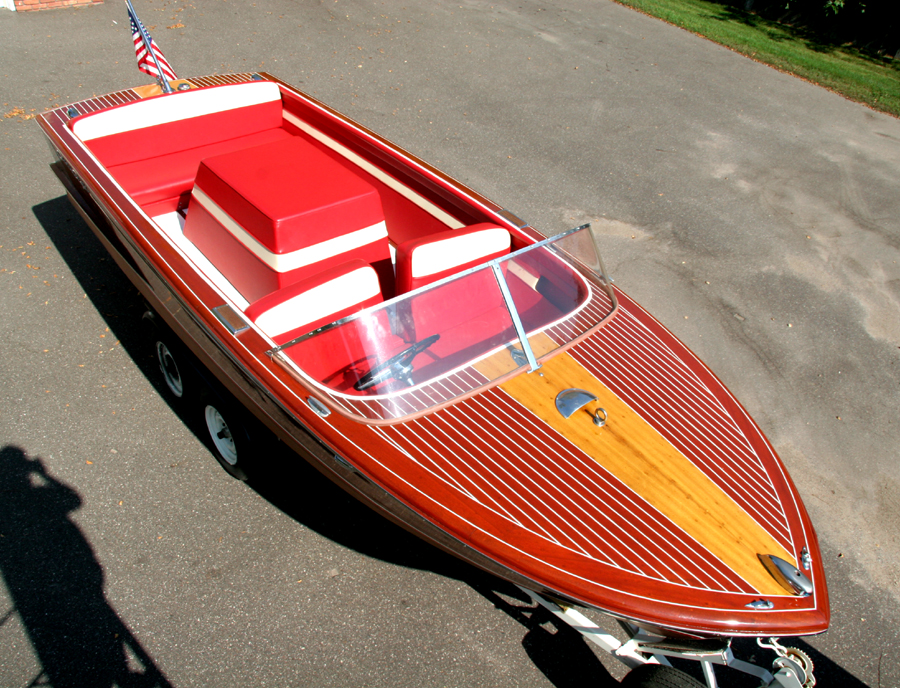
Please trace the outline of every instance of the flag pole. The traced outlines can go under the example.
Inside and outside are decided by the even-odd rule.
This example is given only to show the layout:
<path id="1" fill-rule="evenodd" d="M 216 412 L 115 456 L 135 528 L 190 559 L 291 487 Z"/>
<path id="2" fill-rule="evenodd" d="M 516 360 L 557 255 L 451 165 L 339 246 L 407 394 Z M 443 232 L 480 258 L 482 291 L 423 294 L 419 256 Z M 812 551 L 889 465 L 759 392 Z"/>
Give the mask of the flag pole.
<path id="1" fill-rule="evenodd" d="M 165 77 L 155 52 L 152 47 L 151 40 L 142 23 L 138 18 L 130 0 L 126 0 L 129 10 L 136 20 L 136 24 L 139 31 L 146 50 L 152 58 L 156 66 L 158 75 L 157 80 L 160 86 L 165 93 L 175 93 Z"/>

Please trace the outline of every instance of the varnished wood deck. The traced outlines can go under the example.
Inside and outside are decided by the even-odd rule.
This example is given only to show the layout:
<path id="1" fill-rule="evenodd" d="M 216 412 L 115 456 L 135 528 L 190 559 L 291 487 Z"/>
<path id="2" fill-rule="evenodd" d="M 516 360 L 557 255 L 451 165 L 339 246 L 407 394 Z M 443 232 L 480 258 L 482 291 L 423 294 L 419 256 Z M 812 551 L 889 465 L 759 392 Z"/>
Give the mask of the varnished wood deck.
<path id="1" fill-rule="evenodd" d="M 654 507 L 763 595 L 780 595 L 786 592 L 766 570 L 758 558 L 757 554 L 772 554 L 795 564 L 792 555 L 680 452 L 594 376 L 566 353 L 549 360 L 538 372 L 518 376 L 502 385 L 504 391 L 605 468 L 641 498 Z M 555 399 L 558 393 L 570 387 L 585 389 L 599 397 L 566 419 L 556 410 Z M 599 406 L 608 412 L 608 423 L 600 429 L 592 421 L 592 415 Z"/>

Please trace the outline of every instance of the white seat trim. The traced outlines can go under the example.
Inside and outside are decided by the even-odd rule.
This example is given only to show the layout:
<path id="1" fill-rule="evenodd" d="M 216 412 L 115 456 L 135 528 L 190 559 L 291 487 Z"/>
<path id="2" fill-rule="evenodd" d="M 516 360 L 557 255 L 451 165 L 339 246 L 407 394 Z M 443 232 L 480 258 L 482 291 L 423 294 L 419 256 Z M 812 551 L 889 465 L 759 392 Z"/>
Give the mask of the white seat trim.
<path id="1" fill-rule="evenodd" d="M 196 267 L 201 272 L 241 311 L 245 310 L 249 303 L 213 264 L 200 251 L 183 233 L 184 219 L 178 212 L 174 211 L 166 214 L 155 216 L 152 219 L 168 239 L 179 248 Z"/>
<path id="2" fill-rule="evenodd" d="M 380 285 L 377 274 L 373 268 L 367 265 L 333 279 L 299 294 L 275 306 L 258 316 L 255 321 L 258 327 L 270 337 L 275 337 L 372 298 L 380 294 Z"/>
<path id="3" fill-rule="evenodd" d="M 214 88 L 180 92 L 146 100 L 136 101 L 123 106 L 103 111 L 77 120 L 73 126 L 73 132 L 83 141 L 205 115 L 273 101 L 281 101 L 279 86 L 275 82 L 260 81 L 235 84 Z"/>
<path id="4" fill-rule="evenodd" d="M 416 279 L 443 272 L 486 256 L 509 249 L 511 240 L 509 232 L 505 229 L 497 227 L 420 245 L 414 249 L 409 259 L 412 277 Z"/>
<path id="5" fill-rule="evenodd" d="M 195 186 L 191 196 L 218 222 L 224 227 L 247 249 L 274 271 L 281 273 L 288 272 L 300 267 L 304 267 L 370 244 L 381 239 L 386 239 L 388 235 L 385 221 L 291 252 L 282 254 L 273 253 L 242 227 L 232 218 L 201 189 Z"/>

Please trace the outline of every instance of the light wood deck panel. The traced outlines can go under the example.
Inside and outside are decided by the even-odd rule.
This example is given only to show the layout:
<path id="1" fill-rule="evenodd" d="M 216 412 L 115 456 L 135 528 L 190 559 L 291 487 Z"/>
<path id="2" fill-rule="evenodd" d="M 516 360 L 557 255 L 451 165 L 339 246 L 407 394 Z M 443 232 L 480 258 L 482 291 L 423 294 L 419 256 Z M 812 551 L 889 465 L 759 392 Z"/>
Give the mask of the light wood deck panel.
<path id="1" fill-rule="evenodd" d="M 732 398 L 729 411 L 725 406 L 729 401 L 727 394 L 707 371 L 707 380 L 703 379 L 699 364 L 694 369 L 689 365 L 690 351 L 678 353 L 671 348 L 678 342 L 662 340 L 649 322 L 639 319 L 639 307 L 627 305 L 627 297 L 619 296 L 625 304 L 616 319 L 583 346 L 572 350 L 572 356 L 655 428 L 680 451 L 688 457 L 788 550 L 795 551 L 786 513 L 766 460 L 775 458 L 764 442 L 753 443 L 753 437 L 761 438 L 755 428 L 741 427 L 740 418 L 743 412 Z"/>
<path id="2" fill-rule="evenodd" d="M 795 564 L 794 558 L 778 542 L 701 471 L 595 377 L 566 353 L 549 360 L 538 372 L 519 376 L 501 385 L 507 393 L 603 466 L 727 565 L 763 595 L 782 595 L 786 592 L 769 574 L 758 559 L 757 554 L 772 554 Z M 583 388 L 599 397 L 566 420 L 555 408 L 555 397 L 560 391 L 571 387 Z M 608 424 L 601 429 L 592 424 L 592 414 L 597 407 L 603 407 L 609 414 Z"/>

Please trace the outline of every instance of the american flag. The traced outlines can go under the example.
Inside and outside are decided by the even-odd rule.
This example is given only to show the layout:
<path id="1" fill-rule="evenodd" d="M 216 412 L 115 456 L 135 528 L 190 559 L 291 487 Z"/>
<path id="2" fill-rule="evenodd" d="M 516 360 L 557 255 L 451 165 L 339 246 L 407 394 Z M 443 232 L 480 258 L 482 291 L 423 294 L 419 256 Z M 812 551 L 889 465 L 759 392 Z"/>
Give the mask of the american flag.
<path id="1" fill-rule="evenodd" d="M 177 77 L 160 49 L 141 23 L 129 2 L 128 10 L 136 58 L 138 63 L 139 70 L 157 79 L 163 78 L 168 81 L 176 80 Z M 149 52 L 143 38 L 142 33 L 146 36 L 153 52 Z M 161 76 L 155 62 L 158 61 L 162 74 Z M 156 60 L 152 59 L 155 54 Z"/>

